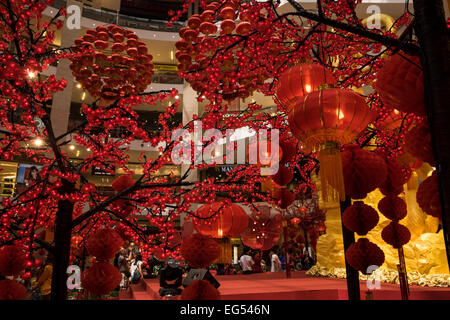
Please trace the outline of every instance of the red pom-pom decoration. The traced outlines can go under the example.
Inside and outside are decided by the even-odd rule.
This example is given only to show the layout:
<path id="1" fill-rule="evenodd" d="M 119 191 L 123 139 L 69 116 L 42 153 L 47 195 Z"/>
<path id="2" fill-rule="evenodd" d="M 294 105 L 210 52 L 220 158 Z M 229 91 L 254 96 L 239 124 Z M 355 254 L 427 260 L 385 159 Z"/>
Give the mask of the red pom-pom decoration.
<path id="1" fill-rule="evenodd" d="M 295 157 L 297 153 L 298 141 L 295 137 L 290 138 L 292 139 L 288 139 L 280 140 L 280 146 L 282 150 L 282 157 L 280 162 L 283 163 L 288 163 L 294 160 Z"/>
<path id="2" fill-rule="evenodd" d="M 105 295 L 110 293 L 110 291 L 117 287 L 120 283 L 122 279 L 122 276 L 119 270 L 110 263 L 105 261 L 100 261 L 94 263 L 91 267 L 83 272 L 81 276 L 81 282 L 83 287 L 93 295 Z"/>
<path id="3" fill-rule="evenodd" d="M 378 210 L 387 218 L 394 221 L 398 221 L 406 217 L 407 213 L 407 206 L 404 200 L 398 197 L 399 196 L 388 195 L 378 202 Z"/>
<path id="4" fill-rule="evenodd" d="M 0 283 L 0 300 L 23 300 L 25 296 L 27 291 L 25 287 L 21 284 L 18 283 L 14 280 L 1 280 Z"/>
<path id="5" fill-rule="evenodd" d="M 376 153 L 361 149 L 358 145 L 347 145 L 341 153 L 342 159 L 345 190 L 346 194 L 355 199 L 362 199 L 366 197 L 368 193 L 374 190 L 382 184 L 386 180 L 387 172 L 386 161 Z"/>
<path id="6" fill-rule="evenodd" d="M 220 300 L 220 295 L 219 291 L 206 280 L 196 280 L 183 290 L 181 296 L 181 300 Z"/>
<path id="7" fill-rule="evenodd" d="M 397 249 L 409 242 L 411 238 L 411 234 L 408 228 L 396 222 L 392 222 L 383 229 L 381 235 L 383 240 Z"/>
<path id="8" fill-rule="evenodd" d="M 353 243 L 346 251 L 346 257 L 348 264 L 356 270 L 360 271 L 364 274 L 370 274 L 367 269 L 371 266 L 380 266 L 384 263 L 385 257 L 383 251 L 375 244 L 371 242 L 365 238 L 360 238 L 357 242 Z"/>
<path id="9" fill-rule="evenodd" d="M 131 175 L 127 174 L 126 175 L 122 175 L 115 179 L 112 183 L 112 187 L 115 191 L 120 192 L 134 185 L 135 181 L 132 177 Z"/>
<path id="10" fill-rule="evenodd" d="M 441 219 L 442 215 L 442 211 L 441 206 L 439 195 L 437 175 L 434 171 L 433 174 L 422 182 L 419 186 L 416 196 L 417 202 L 422 210 L 427 214 Z"/>
<path id="11" fill-rule="evenodd" d="M 99 260 L 108 260 L 114 257 L 115 255 L 120 249 L 123 244 L 123 240 L 117 232 L 112 229 L 108 228 L 100 228 L 87 240 L 86 247 L 89 254 L 95 256 Z"/>
<path id="12" fill-rule="evenodd" d="M 342 218 L 343 223 L 345 227 L 351 231 L 355 232 L 359 235 L 365 235 L 378 224 L 379 219 L 378 214 L 375 209 L 370 206 L 365 204 L 361 201 L 355 201 L 353 205 L 347 208 L 344 212 Z"/>
<path id="13" fill-rule="evenodd" d="M 0 274 L 3 276 L 15 276 L 25 269 L 26 265 L 26 257 L 25 253 L 21 247 L 17 245 L 7 245 L 0 248 Z"/>
<path id="14" fill-rule="evenodd" d="M 425 123 L 421 123 L 410 130 L 406 133 L 405 138 L 405 148 L 410 154 L 419 159 L 425 162 L 428 162 L 431 166 L 435 166 L 435 162 L 432 149 L 431 142 L 431 137 L 429 128 Z"/>
<path id="15" fill-rule="evenodd" d="M 202 235 L 197 233 L 188 238 L 184 239 L 181 245 L 181 254 L 191 267 L 196 268 L 205 268 L 211 264 L 215 260 L 219 257 L 220 253 L 220 248 L 217 242 L 211 237 Z"/>
<path id="16" fill-rule="evenodd" d="M 411 56 L 403 54 L 395 54 L 388 59 L 383 67 L 379 72 L 375 87 L 380 96 L 383 103 L 387 108 L 393 108 L 403 112 L 416 114 L 422 116 L 426 115 L 425 107 L 423 74 L 421 69 L 421 65 L 419 57 Z"/>

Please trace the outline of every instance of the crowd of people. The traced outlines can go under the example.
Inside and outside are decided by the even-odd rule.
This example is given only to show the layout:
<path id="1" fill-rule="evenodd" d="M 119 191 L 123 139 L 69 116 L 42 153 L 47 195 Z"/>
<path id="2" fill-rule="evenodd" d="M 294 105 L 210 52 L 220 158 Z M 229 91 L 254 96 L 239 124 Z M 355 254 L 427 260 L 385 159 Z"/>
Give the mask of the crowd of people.
<path id="1" fill-rule="evenodd" d="M 249 249 L 244 250 L 244 254 L 240 257 L 239 262 L 243 274 L 258 273 L 267 271 L 274 272 L 281 272 L 286 270 L 286 259 L 288 262 L 291 270 L 309 270 L 315 263 L 314 250 L 310 247 L 302 249 L 303 251 L 298 250 L 294 252 L 292 251 L 288 252 L 288 260 L 282 250 L 276 249 L 275 248 L 269 251 L 269 255 L 263 258 L 260 251 L 253 251 Z M 269 260 L 269 263 L 265 262 Z"/>

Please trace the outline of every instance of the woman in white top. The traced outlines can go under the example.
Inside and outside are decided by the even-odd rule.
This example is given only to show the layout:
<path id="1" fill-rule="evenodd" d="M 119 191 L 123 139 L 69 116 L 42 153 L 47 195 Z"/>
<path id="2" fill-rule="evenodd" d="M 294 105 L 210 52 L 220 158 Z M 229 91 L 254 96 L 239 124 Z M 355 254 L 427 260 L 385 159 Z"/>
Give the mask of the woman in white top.
<path id="1" fill-rule="evenodd" d="M 142 257 L 140 253 L 137 253 L 135 259 L 132 260 L 131 265 L 131 283 L 135 284 L 135 283 L 139 282 L 139 281 L 143 276 L 142 266 L 143 262 L 142 261 Z"/>
<path id="2" fill-rule="evenodd" d="M 271 272 L 280 272 L 281 270 L 281 263 L 278 256 L 274 251 L 270 251 L 271 261 Z"/>

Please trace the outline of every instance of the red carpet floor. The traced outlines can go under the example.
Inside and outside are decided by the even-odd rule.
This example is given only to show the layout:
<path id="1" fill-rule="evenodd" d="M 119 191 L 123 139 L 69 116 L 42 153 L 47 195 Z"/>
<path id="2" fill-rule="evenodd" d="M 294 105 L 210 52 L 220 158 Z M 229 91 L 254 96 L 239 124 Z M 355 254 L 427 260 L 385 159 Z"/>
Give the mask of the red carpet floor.
<path id="1" fill-rule="evenodd" d="M 284 273 L 269 273 L 246 275 L 216 276 L 220 284 L 219 290 L 223 300 L 347 300 L 346 279 L 340 279 L 309 277 L 303 272 L 294 272 L 291 278 L 287 279 Z M 131 290 L 120 293 L 120 299 L 125 300 L 155 300 L 160 299 L 158 293 L 159 287 L 159 283 L 158 279 L 146 279 L 136 285 L 132 285 Z M 450 288 L 437 288 L 410 286 L 410 300 L 450 300 Z M 374 300 L 401 300 L 399 285 L 381 283 L 381 289 L 373 291 Z M 361 299 L 365 299 L 365 293 L 367 289 L 366 281 L 361 281 L 360 285 L 361 291 Z"/>

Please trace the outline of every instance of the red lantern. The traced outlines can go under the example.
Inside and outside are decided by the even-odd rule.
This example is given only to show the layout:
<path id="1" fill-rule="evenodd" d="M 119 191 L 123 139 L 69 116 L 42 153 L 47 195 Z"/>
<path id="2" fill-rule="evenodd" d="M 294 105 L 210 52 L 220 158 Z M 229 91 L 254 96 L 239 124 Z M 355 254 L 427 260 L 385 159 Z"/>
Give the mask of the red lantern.
<path id="1" fill-rule="evenodd" d="M 88 269 L 84 271 L 81 275 L 81 282 L 83 287 L 93 295 L 105 295 L 110 293 L 110 291 L 117 287 L 120 283 L 122 279 L 122 276 L 118 269 L 108 262 L 104 261 L 99 261 L 101 262 L 96 262 Z"/>
<path id="2" fill-rule="evenodd" d="M 271 176 L 271 178 L 274 182 L 280 186 L 284 186 L 290 183 L 293 178 L 293 174 L 292 170 L 283 163 L 280 163 L 279 166 L 278 172 L 274 175 Z"/>
<path id="3" fill-rule="evenodd" d="M 300 98 L 289 114 L 289 125 L 292 132 L 304 145 L 307 149 L 319 151 L 320 172 L 322 193 L 323 200 L 336 200 L 345 198 L 345 191 L 341 157 L 339 147 L 352 141 L 364 130 L 374 117 L 374 113 L 368 108 L 363 97 L 352 91 L 331 88 L 329 89 L 320 89 Z M 329 190 L 328 185 L 335 190 Z"/>
<path id="4" fill-rule="evenodd" d="M 321 88 L 321 86 L 327 85 L 336 86 L 336 80 L 332 72 L 321 65 L 313 63 L 315 64 L 300 64 L 286 70 L 280 77 L 275 90 L 277 99 L 290 109 L 294 106 L 299 99 L 308 94 Z"/>
<path id="5" fill-rule="evenodd" d="M 282 209 L 286 209 L 292 204 L 295 199 L 295 197 L 294 193 L 285 188 L 281 188 L 275 191 L 274 191 L 272 195 L 274 199 L 278 200 L 278 206 Z"/>
<path id="6" fill-rule="evenodd" d="M 220 295 L 219 291 L 206 280 L 196 280 L 183 290 L 181 296 L 181 300 L 220 300 Z"/>
<path id="7" fill-rule="evenodd" d="M 345 193 L 354 199 L 362 199 L 366 197 L 368 193 L 374 190 L 382 184 L 386 180 L 387 172 L 386 161 L 376 153 L 361 149 L 358 145 L 346 145 L 341 153 L 342 159 L 344 179 L 345 189 Z"/>
<path id="8" fill-rule="evenodd" d="M 403 185 L 409 180 L 410 172 L 408 174 L 400 167 L 396 158 L 385 158 L 386 163 L 387 167 L 387 174 L 385 182 L 383 182 L 379 188 L 381 192 L 385 195 L 397 195 L 403 192 Z"/>
<path id="9" fill-rule="evenodd" d="M 244 21 L 239 23 L 236 29 L 236 33 L 240 35 L 245 35 L 249 33 L 251 28 L 251 24 L 248 22 Z"/>
<path id="10" fill-rule="evenodd" d="M 122 175 L 115 179 L 112 183 L 112 187 L 115 191 L 120 192 L 134 185 L 135 181 L 132 177 L 132 175 L 126 174 L 127 175 Z"/>
<path id="11" fill-rule="evenodd" d="M 380 266 L 384 263 L 385 257 L 383 251 L 375 244 L 371 242 L 365 238 L 359 238 L 358 241 L 350 245 L 346 252 L 346 258 L 349 265 L 356 270 L 360 271 L 364 274 L 369 274 L 372 272 L 368 272 L 370 266 Z"/>
<path id="12" fill-rule="evenodd" d="M 225 20 L 221 23 L 221 28 L 225 34 L 230 34 L 234 30 L 236 26 L 234 21 L 229 19 Z"/>
<path id="13" fill-rule="evenodd" d="M 293 225 L 297 226 L 301 221 L 299 218 L 295 217 L 290 220 Z"/>
<path id="14" fill-rule="evenodd" d="M 279 240 L 282 229 L 282 218 L 280 214 L 277 214 L 270 218 L 272 209 L 266 205 L 256 205 L 258 211 L 251 213 L 249 224 L 246 230 L 241 234 L 241 239 L 244 244 L 254 249 L 267 250 L 276 245 Z"/>
<path id="15" fill-rule="evenodd" d="M 200 26 L 200 32 L 201 32 L 207 36 L 211 34 L 213 34 L 217 32 L 217 26 L 214 24 L 210 22 L 202 22 Z"/>
<path id="16" fill-rule="evenodd" d="M 407 213 L 407 208 L 406 204 L 404 200 L 396 196 L 392 195 L 388 195 L 378 202 L 378 210 L 387 218 L 394 221 L 398 221 L 406 217 Z"/>
<path id="17" fill-rule="evenodd" d="M 379 220 L 378 214 L 375 209 L 370 206 L 365 204 L 361 201 L 355 201 L 353 205 L 347 208 L 344 212 L 342 217 L 342 221 L 346 228 L 351 231 L 355 232 L 359 235 L 365 235 L 377 225 Z"/>
<path id="18" fill-rule="evenodd" d="M 393 108 L 408 113 L 413 113 L 420 116 L 426 116 L 425 110 L 424 89 L 423 74 L 419 57 L 402 54 L 396 54 L 388 59 L 383 67 L 379 72 L 375 87 L 380 96 L 383 103 L 387 108 Z"/>
<path id="19" fill-rule="evenodd" d="M 217 238 L 221 238 L 229 235 L 236 236 L 247 227 L 248 219 L 247 215 L 243 209 L 238 205 L 233 203 L 229 204 L 223 201 L 215 202 L 211 204 L 206 204 L 197 209 L 196 214 L 197 218 L 193 218 L 195 228 L 199 233 Z"/>
<path id="20" fill-rule="evenodd" d="M 26 256 L 24 251 L 21 246 L 15 245 L 7 245 L 0 248 L 0 274 L 4 276 L 16 276 L 25 269 L 26 265 Z"/>
<path id="21" fill-rule="evenodd" d="M 428 162 L 431 166 L 435 166 L 435 162 L 431 145 L 431 137 L 430 133 L 429 128 L 425 123 L 421 123 L 410 130 L 406 133 L 405 138 L 405 149 L 412 155 L 425 162 Z"/>
<path id="22" fill-rule="evenodd" d="M 205 268 L 211 264 L 215 260 L 219 257 L 220 253 L 220 247 L 216 241 L 212 238 L 201 234 L 193 234 L 192 236 L 183 240 L 181 246 L 181 253 L 184 258 L 191 267 L 196 268 Z"/>
<path id="23" fill-rule="evenodd" d="M 87 241 L 86 246 L 88 253 L 94 256 L 99 260 L 108 260 L 114 257 L 115 255 L 120 249 L 123 244 L 123 240 L 117 232 L 112 229 L 108 228 L 101 228 L 96 231 Z"/>
<path id="24" fill-rule="evenodd" d="M 228 6 L 221 9 L 220 13 L 221 17 L 225 20 L 227 19 L 231 19 L 231 20 L 235 19 L 236 15 L 235 14 L 235 9 L 231 7 Z"/>
<path id="25" fill-rule="evenodd" d="M 426 179 L 420 184 L 417 192 L 416 197 L 417 202 L 422 210 L 427 214 L 441 219 L 442 215 L 442 212 L 439 195 L 438 182 L 436 171 L 434 171 L 432 175 Z"/>
<path id="26" fill-rule="evenodd" d="M 280 140 L 280 145 L 282 152 L 281 162 L 286 163 L 288 163 L 294 160 L 296 155 L 297 155 L 298 141 L 295 137 L 293 137 L 289 139 L 284 139 Z"/>
<path id="27" fill-rule="evenodd" d="M 387 243 L 391 245 L 395 248 L 398 249 L 409 242 L 411 238 L 411 234 L 408 228 L 394 221 L 387 226 L 383 229 L 381 235 L 383 240 Z"/>

